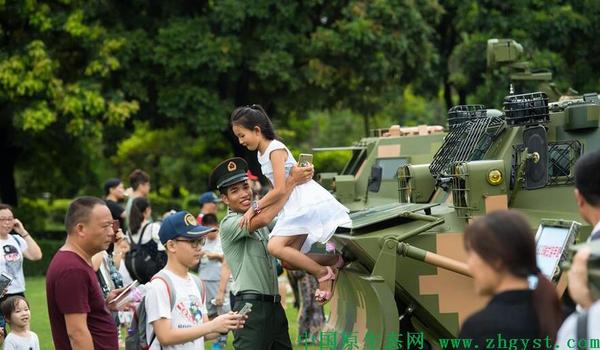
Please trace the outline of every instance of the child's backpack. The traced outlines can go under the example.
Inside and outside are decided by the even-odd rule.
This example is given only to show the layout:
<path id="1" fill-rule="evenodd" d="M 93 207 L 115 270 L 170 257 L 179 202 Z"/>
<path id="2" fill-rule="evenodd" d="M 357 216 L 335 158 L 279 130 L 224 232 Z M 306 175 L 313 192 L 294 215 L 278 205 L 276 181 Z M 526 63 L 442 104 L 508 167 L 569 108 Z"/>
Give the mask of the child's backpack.
<path id="1" fill-rule="evenodd" d="M 128 330 L 128 334 L 126 338 L 125 349 L 128 350 L 148 350 L 152 344 L 156 339 L 156 335 L 152 334 L 150 342 L 147 341 L 146 327 L 147 321 L 147 315 L 145 305 L 145 296 L 144 296 L 134 312 L 131 324 Z M 158 279 L 162 280 L 166 285 L 169 296 L 171 312 L 175 305 L 177 294 L 177 292 L 170 277 L 164 270 L 160 270 L 151 280 Z M 204 285 L 198 277 L 194 275 L 191 276 L 201 293 L 201 301 L 204 305 L 206 296 L 206 290 Z"/>
<path id="2" fill-rule="evenodd" d="M 142 244 L 144 234 L 150 223 L 146 223 L 142 229 L 137 243 L 133 241 L 131 234 L 130 236 L 131 246 L 130 250 L 125 256 L 125 265 L 129 273 L 133 279 L 137 279 L 142 284 L 149 282 L 152 277 L 166 265 L 166 253 L 163 251 L 159 251 L 157 243 L 152 238 L 146 243 Z"/>

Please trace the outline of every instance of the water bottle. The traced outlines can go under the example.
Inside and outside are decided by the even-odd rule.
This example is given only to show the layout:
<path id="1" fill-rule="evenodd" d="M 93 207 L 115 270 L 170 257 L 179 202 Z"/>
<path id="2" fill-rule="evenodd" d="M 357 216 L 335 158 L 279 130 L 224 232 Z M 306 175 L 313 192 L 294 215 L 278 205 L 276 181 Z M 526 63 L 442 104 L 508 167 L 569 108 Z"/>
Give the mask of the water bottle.
<path id="1" fill-rule="evenodd" d="M 133 288 L 128 292 L 127 296 L 117 303 L 117 308 L 121 308 L 127 304 L 132 303 L 137 306 L 142 300 L 146 292 L 146 286 L 144 285 L 140 285 L 138 286 Z"/>
<path id="2" fill-rule="evenodd" d="M 144 285 L 139 285 L 130 292 L 130 297 L 132 302 L 137 303 L 141 302 L 146 293 L 146 286 Z"/>
<path id="3" fill-rule="evenodd" d="M 216 299 L 214 299 L 214 298 L 210 300 L 211 304 L 215 305 L 217 310 L 218 315 L 223 313 L 223 307 L 228 306 L 230 302 L 229 303 L 229 299 L 226 294 L 224 297 L 223 304 L 221 305 L 216 305 Z"/>
<path id="4" fill-rule="evenodd" d="M 224 298 L 222 306 L 230 305 L 229 304 L 229 298 L 226 296 L 224 296 Z M 214 298 L 210 300 L 211 304 L 216 305 L 216 298 L 215 300 Z"/>
<path id="5" fill-rule="evenodd" d="M 128 295 L 127 301 L 124 301 L 124 303 L 132 302 L 137 309 L 138 304 L 142 301 L 147 291 L 146 285 L 139 285 L 131 290 L 131 291 Z M 129 310 L 130 311 L 123 311 L 123 316 L 122 314 L 123 319 L 124 319 L 122 323 L 127 326 L 128 335 L 132 335 L 138 331 L 134 326 L 132 320 L 133 322 L 133 311 Z"/>

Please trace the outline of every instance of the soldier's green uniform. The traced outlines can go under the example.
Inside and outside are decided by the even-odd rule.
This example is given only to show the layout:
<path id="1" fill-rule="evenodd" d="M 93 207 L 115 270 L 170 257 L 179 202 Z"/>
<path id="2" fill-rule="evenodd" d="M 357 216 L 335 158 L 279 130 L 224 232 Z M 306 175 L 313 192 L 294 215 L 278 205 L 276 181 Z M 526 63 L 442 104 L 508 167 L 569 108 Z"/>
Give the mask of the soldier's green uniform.
<path id="1" fill-rule="evenodd" d="M 267 247 L 269 232 L 266 227 L 250 232 L 245 228 L 241 228 L 239 223 L 244 214 L 230 211 L 221 222 L 220 231 L 222 246 L 225 258 L 231 270 L 234 281 L 232 291 L 235 295 L 235 303 L 232 310 L 239 311 L 247 301 L 252 304 L 252 310 L 248 315 L 244 328 L 234 332 L 234 349 L 276 350 L 281 349 L 292 349 L 288 331 L 288 322 L 278 294 L 278 285 L 275 259 L 268 254 Z M 210 182 L 212 188 L 220 189 L 246 180 L 247 163 L 239 157 L 226 161 L 217 166 L 212 172 Z"/>

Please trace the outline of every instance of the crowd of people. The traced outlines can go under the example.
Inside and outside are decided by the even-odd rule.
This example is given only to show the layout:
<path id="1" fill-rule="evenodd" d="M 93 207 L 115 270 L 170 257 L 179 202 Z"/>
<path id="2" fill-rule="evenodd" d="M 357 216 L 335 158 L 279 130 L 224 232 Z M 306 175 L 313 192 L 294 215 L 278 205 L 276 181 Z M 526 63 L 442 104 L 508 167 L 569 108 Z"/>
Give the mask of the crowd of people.
<path id="1" fill-rule="evenodd" d="M 237 108 L 232 114 L 232 127 L 241 144 L 251 150 L 257 150 L 262 172 L 272 185 L 271 190 L 256 197 L 255 191 L 262 191 L 244 158 L 227 159 L 215 167 L 210 175 L 209 190 L 199 197 L 200 211 L 196 216 L 184 211 L 164 213 L 159 221 L 154 221 L 149 198 L 150 176 L 139 168 L 130 174 L 130 191 L 117 177 L 104 182 L 104 199 L 86 196 L 77 198 L 70 204 L 65 217 L 66 240 L 49 265 L 46 277 L 46 293 L 53 341 L 55 349 L 117 349 L 125 344 L 127 349 L 204 349 L 204 340 L 212 340 L 214 350 L 224 348 L 228 332 L 233 331 L 235 349 L 292 349 L 292 343 L 279 285 L 282 266 L 294 271 L 288 272 L 300 291 L 299 334 L 310 335 L 303 341 L 317 340 L 325 319 L 322 306 L 332 298 L 334 282 L 346 262 L 336 253 L 316 254 L 309 250 L 315 242 L 326 243 L 338 226 L 349 222 L 348 210 L 311 179 L 315 173 L 312 166 L 298 166 L 289 149 L 277 139 L 269 118 L 259 105 Z M 600 254 L 600 184 L 594 176 L 600 166 L 600 152 L 589 152 L 579 159 L 575 168 L 575 199 L 582 217 L 593 227 L 588 245 L 581 248 L 574 257 L 569 274 L 569 293 L 578 310 L 565 320 L 556 288 L 539 270 L 536 260 L 536 243 L 526 219 L 516 211 L 497 211 L 475 220 L 465 229 L 464 240 L 468 264 L 477 293 L 491 297 L 489 303 L 462 323 L 459 338 L 472 338 L 480 348 L 499 333 L 506 339 L 532 340 L 523 344 L 523 348 L 544 348 L 544 343 L 569 348 L 573 339 L 600 339 L 600 302 L 589 286 L 588 262 L 592 253 Z M 30 330 L 30 314 L 22 265 L 23 259 L 38 260 L 43 256 L 40 247 L 7 205 L 0 203 L 0 241 L 4 250 L 0 257 L 0 271 L 12 280 L 0 299 L 1 329 L 5 349 L 40 349 L 37 335 Z M 216 215 L 221 202 L 229 209 L 220 223 Z M 251 313 L 242 312 L 250 303 Z"/>
<path id="2" fill-rule="evenodd" d="M 565 320 L 557 293 L 553 285 L 540 271 L 537 264 L 535 241 L 525 217 L 514 211 L 500 211 L 491 213 L 473 222 L 465 231 L 464 242 L 468 255 L 467 263 L 472 274 L 476 290 L 480 295 L 492 296 L 486 307 L 473 315 L 463 323 L 459 338 L 473 339 L 480 348 L 485 348 L 489 339 L 494 339 L 500 334 L 503 338 L 518 342 L 521 349 L 572 348 L 592 348 L 593 340 L 600 346 L 600 295 L 593 295 L 588 278 L 588 261 L 592 252 L 600 257 L 600 184 L 595 173 L 600 167 L 600 151 L 589 152 L 577 161 L 575 168 L 575 198 L 581 216 L 593 227 L 587 242 L 574 256 L 572 266 L 568 274 L 568 291 L 578 310 Z"/>

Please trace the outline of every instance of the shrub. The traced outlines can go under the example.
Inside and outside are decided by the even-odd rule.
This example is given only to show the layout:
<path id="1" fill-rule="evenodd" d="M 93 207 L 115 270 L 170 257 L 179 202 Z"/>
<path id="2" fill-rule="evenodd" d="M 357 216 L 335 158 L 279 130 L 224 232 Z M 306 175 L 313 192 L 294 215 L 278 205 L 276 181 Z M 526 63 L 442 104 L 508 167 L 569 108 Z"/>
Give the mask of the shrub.
<path id="1" fill-rule="evenodd" d="M 152 210 L 152 216 L 156 219 L 162 218 L 163 214 L 171 210 L 177 211 L 182 210 L 182 201 L 179 199 L 170 198 L 162 196 L 158 194 L 151 192 L 149 195 L 149 199 L 151 204 Z"/>
<path id="2" fill-rule="evenodd" d="M 19 218 L 23 223 L 27 230 L 34 233 L 49 230 L 55 230 L 60 231 L 64 229 L 64 220 L 68 207 L 72 200 L 73 199 L 56 199 L 49 203 L 47 199 L 39 198 L 21 198 L 19 206 L 15 208 L 15 217 Z"/>
<path id="3" fill-rule="evenodd" d="M 72 199 L 56 199 L 51 202 L 48 208 L 47 223 L 46 229 L 52 228 L 56 228 L 60 227 L 62 229 L 64 226 L 64 221 L 68 207 L 72 201 Z"/>
<path id="4" fill-rule="evenodd" d="M 33 232 L 46 230 L 46 219 L 48 216 L 48 202 L 44 199 L 36 199 L 22 198 L 18 207 L 14 208 L 14 215 L 21 221 L 28 231 Z"/>
<path id="5" fill-rule="evenodd" d="M 25 259 L 23 266 L 25 277 L 36 276 L 41 276 L 45 275 L 49 264 L 55 254 L 60 248 L 64 243 L 64 235 L 61 240 L 47 239 L 36 239 L 36 241 L 40 247 L 43 255 L 41 260 L 37 261 L 30 261 Z"/>

